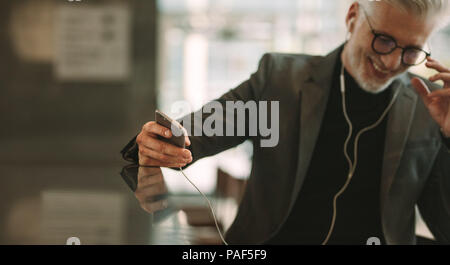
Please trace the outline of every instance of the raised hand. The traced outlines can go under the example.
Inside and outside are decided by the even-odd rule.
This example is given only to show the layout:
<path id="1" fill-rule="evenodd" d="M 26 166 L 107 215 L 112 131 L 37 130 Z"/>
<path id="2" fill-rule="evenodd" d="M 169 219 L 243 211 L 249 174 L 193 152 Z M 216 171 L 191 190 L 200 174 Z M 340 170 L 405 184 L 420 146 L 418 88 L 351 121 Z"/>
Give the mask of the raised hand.
<path id="1" fill-rule="evenodd" d="M 430 93 L 430 91 L 428 87 L 423 81 L 418 78 L 414 78 L 411 80 L 412 84 L 415 88 L 421 97 L 425 105 L 428 109 L 430 114 L 434 120 L 438 123 L 441 128 L 442 133 L 447 137 L 450 137 L 450 69 L 444 66 L 437 61 L 429 57 L 426 66 L 439 72 L 435 75 L 429 78 L 430 81 L 433 82 L 440 80 L 444 81 L 444 89 L 434 91 Z"/>

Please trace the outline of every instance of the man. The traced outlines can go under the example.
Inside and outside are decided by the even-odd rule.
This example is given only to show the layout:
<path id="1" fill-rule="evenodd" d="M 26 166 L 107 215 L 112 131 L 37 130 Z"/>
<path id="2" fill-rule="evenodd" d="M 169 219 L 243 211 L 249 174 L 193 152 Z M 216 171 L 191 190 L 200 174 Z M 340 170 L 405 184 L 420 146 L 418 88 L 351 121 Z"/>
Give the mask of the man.
<path id="1" fill-rule="evenodd" d="M 450 70 L 431 58 L 426 46 L 427 40 L 443 20 L 446 0 L 387 0 L 383 1 L 357 1 L 352 4 L 346 17 L 348 40 L 344 45 L 325 57 L 316 57 L 304 55 L 267 54 L 262 58 L 258 71 L 242 84 L 221 97 L 218 101 L 280 101 L 280 142 L 275 148 L 262 148 L 257 140 L 262 137 L 220 137 L 192 136 L 187 139 L 188 149 L 177 148 L 157 140 L 156 135 L 171 137 L 170 132 L 153 122 L 145 124 L 140 134 L 128 144 L 122 152 L 125 159 L 149 166 L 184 167 L 203 157 L 215 154 L 249 139 L 253 140 L 254 149 L 252 173 L 235 221 L 227 232 L 227 242 L 233 244 L 365 244 L 369 237 L 378 237 L 384 244 L 415 244 L 415 205 L 417 205 L 430 230 L 439 242 L 450 243 Z M 406 72 L 409 67 L 426 61 L 426 66 L 439 72 L 428 81 Z M 444 81 L 444 90 L 431 83 L 438 80 Z"/>

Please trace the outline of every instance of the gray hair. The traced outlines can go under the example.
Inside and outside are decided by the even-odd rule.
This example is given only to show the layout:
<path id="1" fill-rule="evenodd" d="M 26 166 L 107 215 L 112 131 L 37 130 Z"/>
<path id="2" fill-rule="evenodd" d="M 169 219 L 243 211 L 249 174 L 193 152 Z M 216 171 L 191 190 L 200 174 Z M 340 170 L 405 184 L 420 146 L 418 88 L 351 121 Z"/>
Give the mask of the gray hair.
<path id="1" fill-rule="evenodd" d="M 406 12 L 411 12 L 424 18 L 431 16 L 441 15 L 445 15 L 448 10 L 448 0 L 381 0 Z M 363 0 L 358 0 L 358 3 L 370 10 L 371 5 L 375 4 L 379 1 Z"/>

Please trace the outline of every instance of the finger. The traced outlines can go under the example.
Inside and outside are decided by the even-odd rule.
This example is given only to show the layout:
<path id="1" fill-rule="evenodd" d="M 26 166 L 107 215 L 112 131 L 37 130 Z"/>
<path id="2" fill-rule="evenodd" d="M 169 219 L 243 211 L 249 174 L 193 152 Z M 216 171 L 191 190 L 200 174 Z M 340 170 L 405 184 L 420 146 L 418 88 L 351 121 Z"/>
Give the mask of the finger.
<path id="1" fill-rule="evenodd" d="M 450 72 L 450 70 L 449 69 L 438 62 L 432 59 L 433 60 L 428 60 L 426 64 L 427 67 L 430 68 L 434 69 L 439 72 Z"/>
<path id="2" fill-rule="evenodd" d="M 172 137 L 172 133 L 171 130 L 157 123 L 152 121 L 147 123 L 143 126 L 142 131 L 146 132 L 148 134 L 156 134 L 166 138 L 170 138 Z"/>
<path id="3" fill-rule="evenodd" d="M 427 57 L 427 61 L 436 62 L 438 61 L 436 60 L 432 57 Z"/>
<path id="4" fill-rule="evenodd" d="M 188 136 L 185 136 L 185 140 L 186 146 L 190 146 L 191 144 L 191 142 Z"/>
<path id="5" fill-rule="evenodd" d="M 164 168 L 177 169 L 185 167 L 187 165 L 186 163 L 182 164 L 168 164 L 164 163 L 160 166 Z"/>
<path id="6" fill-rule="evenodd" d="M 191 144 L 189 137 L 189 135 L 187 131 L 183 126 L 182 129 L 183 133 L 185 136 L 185 144 L 186 146 L 190 146 Z"/>
<path id="7" fill-rule="evenodd" d="M 169 163 L 151 158 L 143 156 L 139 156 L 139 166 L 143 166 L 143 167 L 147 166 L 154 167 L 161 167 L 174 168 L 178 168 L 183 167 L 187 165 L 187 163 Z"/>
<path id="8" fill-rule="evenodd" d="M 149 157 L 163 162 L 170 163 L 188 163 L 192 162 L 192 157 L 186 158 L 183 156 L 172 156 L 161 153 L 148 148 L 139 148 L 139 154 L 143 156 Z"/>
<path id="9" fill-rule="evenodd" d="M 418 78 L 414 78 L 410 80 L 412 84 L 424 102 L 424 103 L 427 107 L 432 101 L 430 97 L 429 98 L 430 92 L 430 91 L 428 87 L 423 80 L 422 80 Z"/>
<path id="10" fill-rule="evenodd" d="M 439 73 L 429 78 L 430 81 L 433 82 L 440 80 L 441 80 L 445 82 L 450 82 L 450 73 Z"/>
<path id="11" fill-rule="evenodd" d="M 434 91 L 429 95 L 431 98 L 442 97 L 450 97 L 450 89 L 441 89 L 439 90 Z"/>
<path id="12" fill-rule="evenodd" d="M 154 166 L 166 168 L 177 168 L 184 167 L 188 164 L 184 163 L 168 163 L 160 161 L 153 159 L 144 158 L 139 160 L 139 166 L 150 166 L 154 167 Z"/>
<path id="13" fill-rule="evenodd" d="M 147 148 L 157 152 L 158 153 L 164 154 L 170 156 L 178 157 L 188 159 L 192 158 L 192 155 L 190 151 L 184 148 L 181 148 L 176 146 L 157 139 L 152 137 L 145 137 L 141 139 L 140 140 L 139 145 Z"/>

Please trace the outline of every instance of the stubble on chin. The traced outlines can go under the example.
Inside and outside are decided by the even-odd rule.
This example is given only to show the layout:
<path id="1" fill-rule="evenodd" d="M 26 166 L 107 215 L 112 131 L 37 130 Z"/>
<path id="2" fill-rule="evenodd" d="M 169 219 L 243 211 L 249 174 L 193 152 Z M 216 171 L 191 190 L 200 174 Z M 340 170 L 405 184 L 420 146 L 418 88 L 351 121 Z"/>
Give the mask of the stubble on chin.
<path id="1" fill-rule="evenodd" d="M 375 77 L 372 77 L 369 72 L 368 68 L 367 63 L 371 63 L 364 60 L 364 62 L 360 62 L 359 67 L 356 67 L 355 75 L 354 78 L 358 85 L 366 92 L 373 94 L 378 94 L 386 90 L 392 83 L 397 75 L 393 77 L 392 77 L 385 82 L 380 82 L 375 80 Z M 351 60 L 351 64 L 355 63 L 354 60 Z"/>
<path id="2" fill-rule="evenodd" d="M 384 91 L 391 85 L 394 80 L 398 75 L 392 77 L 385 82 L 382 82 L 376 79 L 376 77 L 371 76 L 368 66 L 369 62 L 366 53 L 361 49 L 357 49 L 357 52 L 351 54 L 347 53 L 347 61 L 352 70 L 353 71 L 346 70 L 350 72 L 357 84 L 366 92 L 373 94 L 378 94 Z M 349 46 L 345 48 L 350 48 Z"/>
<path id="3" fill-rule="evenodd" d="M 374 84 L 376 83 L 370 80 L 364 81 L 362 78 L 361 81 L 357 80 L 356 81 L 361 88 L 366 92 L 373 94 L 378 94 L 384 91 L 392 84 L 393 80 L 393 77 L 386 82 L 381 84 Z"/>

